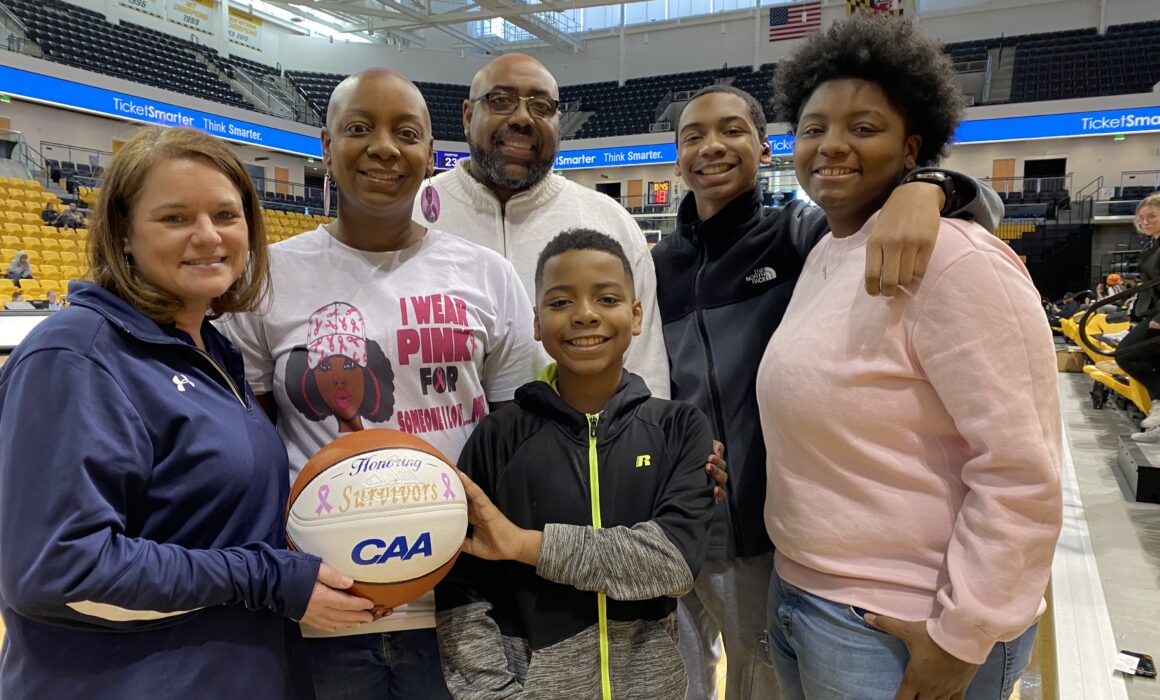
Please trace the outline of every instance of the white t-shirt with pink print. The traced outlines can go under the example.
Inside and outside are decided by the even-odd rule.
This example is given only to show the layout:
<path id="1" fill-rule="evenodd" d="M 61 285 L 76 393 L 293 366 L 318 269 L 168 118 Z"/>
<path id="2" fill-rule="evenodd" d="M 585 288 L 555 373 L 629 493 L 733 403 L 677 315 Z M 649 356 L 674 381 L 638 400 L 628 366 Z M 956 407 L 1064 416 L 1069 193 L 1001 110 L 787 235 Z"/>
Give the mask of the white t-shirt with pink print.
<path id="1" fill-rule="evenodd" d="M 320 227 L 270 247 L 271 291 L 263 311 L 229 317 L 220 323 L 244 355 L 247 378 L 256 394 L 272 394 L 278 408 L 278 429 L 288 448 L 292 480 L 311 456 L 342 433 L 371 428 L 391 428 L 422 437 L 455 462 L 472 430 L 487 413 L 489 403 L 512 400 L 516 389 L 533 378 L 543 350 L 533 338 L 532 307 L 511 263 L 495 252 L 433 228 L 418 242 L 401 251 L 369 252 L 349 248 Z M 344 632 L 353 634 L 434 626 L 434 600 L 430 594 L 369 625 Z"/>

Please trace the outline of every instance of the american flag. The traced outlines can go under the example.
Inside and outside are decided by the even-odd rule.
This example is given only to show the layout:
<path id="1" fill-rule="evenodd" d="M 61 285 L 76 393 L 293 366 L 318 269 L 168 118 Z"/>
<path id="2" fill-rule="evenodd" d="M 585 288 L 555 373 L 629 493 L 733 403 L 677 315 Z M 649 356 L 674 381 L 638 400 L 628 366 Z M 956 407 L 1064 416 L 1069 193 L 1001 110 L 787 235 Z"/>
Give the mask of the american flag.
<path id="1" fill-rule="evenodd" d="M 769 13 L 769 42 L 800 38 L 819 30 L 821 26 L 821 0 L 810 2 L 802 2 L 789 5 L 771 7 Z"/>

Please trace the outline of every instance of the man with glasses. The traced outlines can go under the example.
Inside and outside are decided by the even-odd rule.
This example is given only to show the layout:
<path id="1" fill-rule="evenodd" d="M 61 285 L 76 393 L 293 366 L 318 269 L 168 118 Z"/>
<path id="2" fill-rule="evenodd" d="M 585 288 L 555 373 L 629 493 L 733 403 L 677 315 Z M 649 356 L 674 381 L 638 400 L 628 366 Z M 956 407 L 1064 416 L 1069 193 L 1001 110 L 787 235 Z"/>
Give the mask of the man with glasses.
<path id="1" fill-rule="evenodd" d="M 634 338 L 625 359 L 626 369 L 642 376 L 654 397 L 670 397 L 668 364 L 656 301 L 656 277 L 645 238 L 635 220 L 615 200 L 551 173 L 559 145 L 559 92 L 555 79 L 540 62 L 523 54 L 508 54 L 491 61 L 475 75 L 463 108 L 463 125 L 472 155 L 430 181 L 438 196 L 420 193 L 413 215 L 417 222 L 428 223 L 500 252 L 512 262 L 530 297 L 534 298 L 534 272 L 539 253 L 559 232 L 571 228 L 590 228 L 609 235 L 620 242 L 631 262 L 637 297 L 644 308 L 641 336 Z"/>

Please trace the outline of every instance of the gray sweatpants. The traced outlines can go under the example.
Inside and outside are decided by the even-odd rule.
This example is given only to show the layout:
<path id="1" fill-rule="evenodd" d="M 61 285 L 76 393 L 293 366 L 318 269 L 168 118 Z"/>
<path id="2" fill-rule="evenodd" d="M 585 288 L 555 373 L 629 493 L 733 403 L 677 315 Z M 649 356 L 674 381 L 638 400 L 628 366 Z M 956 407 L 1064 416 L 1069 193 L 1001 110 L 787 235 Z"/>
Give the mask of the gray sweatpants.
<path id="1" fill-rule="evenodd" d="M 693 591 L 680 599 L 678 609 L 679 647 L 689 679 L 688 700 L 717 700 L 716 669 L 721 657 L 721 636 L 727 658 L 725 700 L 776 700 L 779 696 L 776 677 L 770 664 L 766 628 L 766 609 L 774 555 L 767 553 L 747 558 L 707 560 L 695 580 Z"/>

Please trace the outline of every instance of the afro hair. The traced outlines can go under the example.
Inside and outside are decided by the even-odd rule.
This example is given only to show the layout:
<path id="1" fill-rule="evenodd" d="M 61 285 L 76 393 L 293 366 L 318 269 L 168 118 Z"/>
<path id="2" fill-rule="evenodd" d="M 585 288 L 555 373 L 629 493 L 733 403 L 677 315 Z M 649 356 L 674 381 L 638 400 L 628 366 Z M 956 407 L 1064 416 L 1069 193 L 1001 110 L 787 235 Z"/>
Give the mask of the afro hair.
<path id="1" fill-rule="evenodd" d="M 942 156 L 962 116 L 965 102 L 955 82 L 953 66 L 938 44 L 922 36 L 911 22 L 883 15 L 855 15 L 834 23 L 828 30 L 814 34 L 788 59 L 780 63 L 776 72 L 774 105 L 777 119 L 788 122 L 795 131 L 803 107 L 817 88 L 825 82 L 840 79 L 860 79 L 879 85 L 893 106 L 904 115 L 908 133 L 920 135 L 922 142 L 917 157 L 918 166 L 935 165 Z"/>

